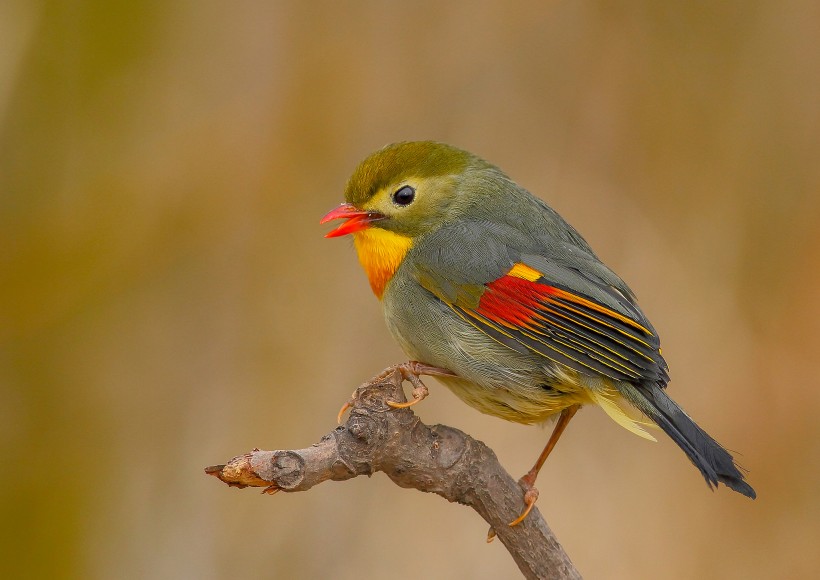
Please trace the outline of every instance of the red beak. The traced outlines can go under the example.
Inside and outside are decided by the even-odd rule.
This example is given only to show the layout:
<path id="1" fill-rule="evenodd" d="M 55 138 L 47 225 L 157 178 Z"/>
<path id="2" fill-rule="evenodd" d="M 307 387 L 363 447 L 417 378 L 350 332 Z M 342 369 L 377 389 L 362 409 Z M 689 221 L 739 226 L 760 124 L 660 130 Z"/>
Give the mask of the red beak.
<path id="1" fill-rule="evenodd" d="M 346 221 L 335 229 L 325 235 L 326 238 L 338 237 L 366 229 L 375 221 L 384 219 L 384 215 L 377 212 L 359 210 L 351 204 L 345 203 L 329 212 L 321 219 L 320 224 L 323 224 L 332 220 L 339 219 L 346 219 Z"/>

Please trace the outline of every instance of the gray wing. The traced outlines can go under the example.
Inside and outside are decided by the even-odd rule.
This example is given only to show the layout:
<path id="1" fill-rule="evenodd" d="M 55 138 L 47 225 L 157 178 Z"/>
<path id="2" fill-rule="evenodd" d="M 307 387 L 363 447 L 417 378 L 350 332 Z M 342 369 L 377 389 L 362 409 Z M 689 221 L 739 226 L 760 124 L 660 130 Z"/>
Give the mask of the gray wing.
<path id="1" fill-rule="evenodd" d="M 599 374 L 613 379 L 637 382 L 648 380 L 664 386 L 668 380 L 665 362 L 660 354 L 658 335 L 635 302 L 634 295 L 620 278 L 599 261 L 579 235 L 580 243 L 569 237 L 558 237 L 548 231 L 539 232 L 495 220 L 467 220 L 441 228 L 426 237 L 412 249 L 416 280 L 474 326 L 499 342 L 522 352 L 535 352 L 584 373 Z M 517 265 L 527 265 L 530 274 L 526 280 L 510 274 Z"/>

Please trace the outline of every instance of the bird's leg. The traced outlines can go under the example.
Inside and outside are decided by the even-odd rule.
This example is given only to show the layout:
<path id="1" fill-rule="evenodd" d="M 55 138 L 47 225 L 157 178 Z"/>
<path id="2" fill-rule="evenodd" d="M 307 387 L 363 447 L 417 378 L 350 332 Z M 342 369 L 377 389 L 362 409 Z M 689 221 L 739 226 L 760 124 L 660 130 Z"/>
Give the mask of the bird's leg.
<path id="1" fill-rule="evenodd" d="M 416 404 L 425 398 L 429 395 L 429 390 L 423 383 L 420 378 L 421 374 L 432 376 L 457 376 L 449 370 L 429 365 L 416 361 L 410 361 L 391 368 L 387 371 L 392 372 L 396 370 L 401 374 L 403 380 L 408 380 L 413 386 L 411 401 L 400 403 L 392 401 L 386 401 L 387 405 L 395 409 L 407 408 Z"/>
<path id="2" fill-rule="evenodd" d="M 534 486 L 535 481 L 540 470 L 556 444 L 571 419 L 580 407 L 578 404 L 565 408 L 562 412 L 544 449 L 541 453 L 532 469 L 518 481 L 524 492 L 524 501 L 526 508 L 520 516 L 509 524 L 511 527 L 517 525 L 524 520 L 532 509 L 539 496 L 539 492 Z"/>
<path id="3" fill-rule="evenodd" d="M 420 379 L 420 375 L 439 376 L 457 376 L 451 371 L 416 361 L 410 361 L 389 367 L 367 383 L 378 383 L 397 371 L 401 374 L 402 381 L 409 380 L 413 386 L 412 401 L 401 403 L 386 400 L 386 404 L 392 408 L 407 408 L 421 401 L 429 395 L 429 391 Z M 344 413 L 353 406 L 356 393 L 355 390 L 350 399 L 341 407 L 337 417 L 337 423 L 341 424 Z"/>

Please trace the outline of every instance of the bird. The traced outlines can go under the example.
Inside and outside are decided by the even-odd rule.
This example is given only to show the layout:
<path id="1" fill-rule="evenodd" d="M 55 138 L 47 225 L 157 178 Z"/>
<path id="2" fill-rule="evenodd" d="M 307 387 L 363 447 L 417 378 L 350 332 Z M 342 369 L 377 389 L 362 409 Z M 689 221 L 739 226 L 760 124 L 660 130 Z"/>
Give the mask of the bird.
<path id="1" fill-rule="evenodd" d="M 636 295 L 593 251 L 583 237 L 544 201 L 519 185 L 498 167 L 465 150 L 436 141 L 410 141 L 391 144 L 369 155 L 357 166 L 345 186 L 344 203 L 327 213 L 320 221 L 344 220 L 325 237 L 350 236 L 373 293 L 380 301 L 388 330 L 412 361 L 401 366 L 402 376 L 413 384 L 413 399 L 406 403 L 388 402 L 396 408 L 414 405 L 429 394 L 419 376 L 431 374 L 467 404 L 488 415 L 523 424 L 540 424 L 557 417 L 552 434 L 531 470 L 518 481 L 524 492 L 522 513 L 509 525 L 518 525 L 529 514 L 539 496 L 535 483 L 538 473 L 573 416 L 583 405 L 596 405 L 622 427 L 646 439 L 655 440 L 645 427 L 657 426 L 679 446 L 713 489 L 721 484 L 753 500 L 757 496 L 731 454 L 702 429 L 666 393 L 669 376 L 658 334 L 638 305 Z"/>

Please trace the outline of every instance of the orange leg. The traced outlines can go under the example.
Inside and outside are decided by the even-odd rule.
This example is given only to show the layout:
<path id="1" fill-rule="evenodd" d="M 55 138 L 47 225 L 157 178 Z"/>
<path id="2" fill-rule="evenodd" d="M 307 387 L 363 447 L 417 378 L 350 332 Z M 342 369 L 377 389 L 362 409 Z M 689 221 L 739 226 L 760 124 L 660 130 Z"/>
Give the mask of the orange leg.
<path id="1" fill-rule="evenodd" d="M 539 494 L 538 490 L 534 487 L 534 483 L 541 468 L 557 443 L 561 435 L 566 428 L 569 422 L 581 406 L 579 405 L 573 405 L 563 410 L 544 449 L 541 453 L 532 469 L 518 481 L 525 492 L 524 496 L 524 500 L 526 507 L 523 513 L 515 520 L 509 523 L 510 526 L 514 526 L 523 521 L 530 512 L 538 498 Z"/>

